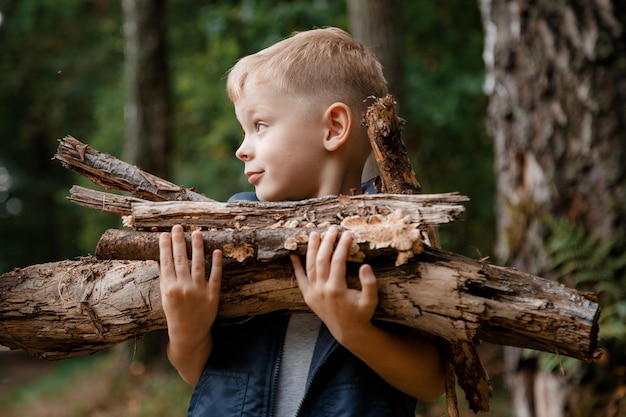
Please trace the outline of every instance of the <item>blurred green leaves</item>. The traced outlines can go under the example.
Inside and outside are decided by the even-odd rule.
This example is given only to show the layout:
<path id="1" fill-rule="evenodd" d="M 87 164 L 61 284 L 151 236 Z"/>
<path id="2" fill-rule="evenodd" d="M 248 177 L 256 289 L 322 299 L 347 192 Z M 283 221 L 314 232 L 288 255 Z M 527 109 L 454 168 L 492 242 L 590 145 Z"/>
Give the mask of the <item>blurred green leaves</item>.
<path id="1" fill-rule="evenodd" d="M 123 23 L 119 0 L 19 0 L 0 0 L 3 21 L 0 27 L 0 123 L 1 129 L 0 166 L 10 176 L 11 188 L 0 194 L 0 272 L 20 266 L 92 253 L 100 234 L 108 227 L 119 227 L 119 219 L 75 206 L 65 200 L 71 184 L 92 185 L 51 159 L 59 138 L 70 134 L 100 150 L 121 157 L 124 138 L 124 108 L 126 96 L 123 67 Z M 473 256 L 490 254 L 493 237 L 493 184 L 491 143 L 484 130 L 486 98 L 482 93 L 482 30 L 477 5 L 460 0 L 424 1 L 396 0 L 396 11 L 401 15 L 402 57 L 404 68 L 404 88 L 398 93 L 400 115 L 407 120 L 404 136 L 413 164 L 425 192 L 458 191 L 471 197 L 465 219 L 440 230 L 445 248 Z M 242 134 L 225 91 L 225 74 L 238 58 L 263 48 L 297 31 L 333 25 L 350 30 L 345 1 L 341 0 L 279 0 L 211 1 L 171 0 L 167 2 L 168 60 L 171 72 L 170 89 L 175 143 L 172 181 L 222 201 L 237 191 L 251 189 L 242 173 L 242 164 L 233 156 Z M 16 214 L 8 214 L 6 203 L 19 201 L 22 209 Z"/>

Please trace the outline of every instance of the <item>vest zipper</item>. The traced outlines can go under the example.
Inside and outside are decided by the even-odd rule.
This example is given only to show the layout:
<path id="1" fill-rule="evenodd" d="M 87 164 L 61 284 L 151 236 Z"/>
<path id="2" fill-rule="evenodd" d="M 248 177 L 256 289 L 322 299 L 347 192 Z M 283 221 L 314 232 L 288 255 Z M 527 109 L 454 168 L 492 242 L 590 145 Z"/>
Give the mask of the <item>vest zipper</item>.
<path id="1" fill-rule="evenodd" d="M 328 349 L 325 354 L 321 359 L 316 366 L 312 371 L 310 376 L 308 379 L 304 394 L 297 408 L 296 412 L 295 417 L 299 417 L 300 415 L 303 404 L 309 393 L 314 380 L 317 374 L 323 365 L 334 351 L 338 348 L 338 342 L 334 341 L 334 344 L 331 349 Z"/>
<path id="2" fill-rule="evenodd" d="M 274 371 L 272 377 L 270 391 L 271 393 L 270 398 L 269 417 L 274 417 L 278 391 L 277 390 L 277 386 L 281 363 L 284 349 L 285 339 L 287 328 L 286 324 L 282 333 L 281 341 L 274 367 Z"/>

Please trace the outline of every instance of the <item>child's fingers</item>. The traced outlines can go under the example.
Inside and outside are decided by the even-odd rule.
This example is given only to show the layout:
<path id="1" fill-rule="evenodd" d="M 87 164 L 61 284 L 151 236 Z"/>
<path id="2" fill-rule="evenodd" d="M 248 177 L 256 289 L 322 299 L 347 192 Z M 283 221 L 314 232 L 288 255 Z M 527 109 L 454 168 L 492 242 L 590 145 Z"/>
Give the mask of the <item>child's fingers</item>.
<path id="1" fill-rule="evenodd" d="M 186 243 L 182 226 L 178 225 L 173 226 L 171 231 L 172 247 L 174 266 L 178 278 L 189 275 L 190 270 Z"/>
<path id="2" fill-rule="evenodd" d="M 306 291 L 308 284 L 307 275 L 302 264 L 300 257 L 294 254 L 291 254 L 290 257 L 293 269 L 294 269 L 294 274 L 296 278 L 298 285 L 302 291 Z"/>
<path id="3" fill-rule="evenodd" d="M 191 236 L 192 257 L 191 264 L 191 276 L 193 280 L 199 283 L 203 283 L 206 279 L 205 268 L 204 243 L 202 233 L 198 231 L 194 231 Z"/>
<path id="4" fill-rule="evenodd" d="M 334 226 L 329 228 L 324 237 L 319 245 L 319 248 L 315 257 L 311 257 L 311 262 L 313 262 L 316 274 L 316 278 L 326 279 L 330 272 L 330 265 L 334 250 L 335 250 L 335 243 L 337 239 L 338 229 Z M 307 261 L 309 261 L 309 255 L 307 252 Z"/>
<path id="5" fill-rule="evenodd" d="M 159 271 L 161 280 L 166 279 L 170 277 L 175 277 L 175 272 L 173 264 L 172 245 L 170 233 L 164 232 L 159 237 Z"/>
<path id="6" fill-rule="evenodd" d="M 304 276 L 308 283 L 312 284 L 316 281 L 316 277 L 318 272 L 316 268 L 316 264 L 321 241 L 319 233 L 315 232 L 311 232 L 309 236 L 306 257 L 306 273 Z"/>
<path id="7" fill-rule="evenodd" d="M 329 278 L 333 284 L 343 287 L 347 286 L 346 279 L 346 261 L 352 241 L 352 236 L 350 232 L 344 231 L 340 237 L 332 255 L 332 258 L 330 262 L 330 273 Z"/>
<path id="8" fill-rule="evenodd" d="M 220 291 L 222 278 L 223 268 L 223 261 L 222 252 L 219 250 L 213 250 L 212 257 L 211 270 L 208 285 L 208 290 L 211 297 L 219 297 L 219 293 Z"/>
<path id="9" fill-rule="evenodd" d="M 360 267 L 359 272 L 359 277 L 362 289 L 361 290 L 362 295 L 361 300 L 365 303 L 371 308 L 375 308 L 378 303 L 378 286 L 376 277 L 371 266 L 367 264 L 365 264 Z"/>

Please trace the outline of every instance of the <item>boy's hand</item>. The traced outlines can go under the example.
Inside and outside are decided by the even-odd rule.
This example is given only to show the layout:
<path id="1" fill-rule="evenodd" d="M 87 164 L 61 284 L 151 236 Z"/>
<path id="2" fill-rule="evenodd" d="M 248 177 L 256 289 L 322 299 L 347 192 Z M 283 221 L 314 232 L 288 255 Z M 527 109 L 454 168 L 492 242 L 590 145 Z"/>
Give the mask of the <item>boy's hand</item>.
<path id="1" fill-rule="evenodd" d="M 444 374 L 439 353 L 434 345 L 428 340 L 414 335 L 396 334 L 388 332 L 374 325 L 371 320 L 378 302 L 377 282 L 371 267 L 367 264 L 360 267 L 359 274 L 362 290 L 348 289 L 346 279 L 346 261 L 352 237 L 348 232 L 343 232 L 335 248 L 338 232 L 337 228 L 330 228 L 322 241 L 317 233 L 310 233 L 306 259 L 306 272 L 298 256 L 291 256 L 295 274 L 306 303 L 323 321 L 337 341 L 358 357 L 380 376 L 391 385 L 411 396 L 429 401 L 436 399 L 443 392 L 444 382 Z"/>
<path id="2" fill-rule="evenodd" d="M 190 265 L 188 258 L 186 244 L 182 227 L 178 225 L 173 227 L 171 233 L 162 233 L 159 240 L 160 256 L 160 287 L 162 303 L 167 322 L 169 339 L 168 354 L 170 360 L 188 383 L 194 385 L 202 370 L 212 348 L 211 329 L 217 315 L 222 274 L 222 255 L 219 250 L 213 251 L 210 278 L 206 280 L 203 238 L 201 232 L 193 232 L 191 236 L 192 257 Z"/>
<path id="3" fill-rule="evenodd" d="M 346 231 L 342 234 L 335 248 L 338 232 L 337 228 L 331 227 L 322 240 L 317 232 L 310 233 L 306 258 L 306 272 L 299 257 L 295 255 L 291 256 L 292 263 L 297 281 L 306 303 L 311 309 L 326 325 L 337 341 L 343 344 L 352 337 L 362 333 L 363 329 L 373 327 L 371 320 L 378 302 L 377 282 L 372 269 L 369 265 L 362 265 L 359 271 L 359 277 L 362 287 L 361 291 L 348 288 L 346 280 L 346 262 L 353 235 Z"/>

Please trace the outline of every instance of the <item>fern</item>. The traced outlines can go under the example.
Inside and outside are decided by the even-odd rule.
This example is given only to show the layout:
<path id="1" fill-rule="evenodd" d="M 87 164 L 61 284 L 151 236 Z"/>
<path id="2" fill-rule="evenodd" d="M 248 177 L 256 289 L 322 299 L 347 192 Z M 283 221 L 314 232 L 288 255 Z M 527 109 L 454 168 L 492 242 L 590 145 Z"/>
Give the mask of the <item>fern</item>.
<path id="1" fill-rule="evenodd" d="M 626 343 L 626 270 L 626 251 L 624 251 L 624 239 L 615 238 L 604 240 L 595 235 L 590 235 L 581 227 L 576 225 L 567 219 L 550 217 L 545 220 L 549 233 L 545 243 L 545 249 L 552 262 L 552 272 L 557 280 L 567 285 L 592 291 L 598 295 L 602 313 L 600 321 L 600 337 L 606 342 L 616 343 L 623 347 Z"/>

